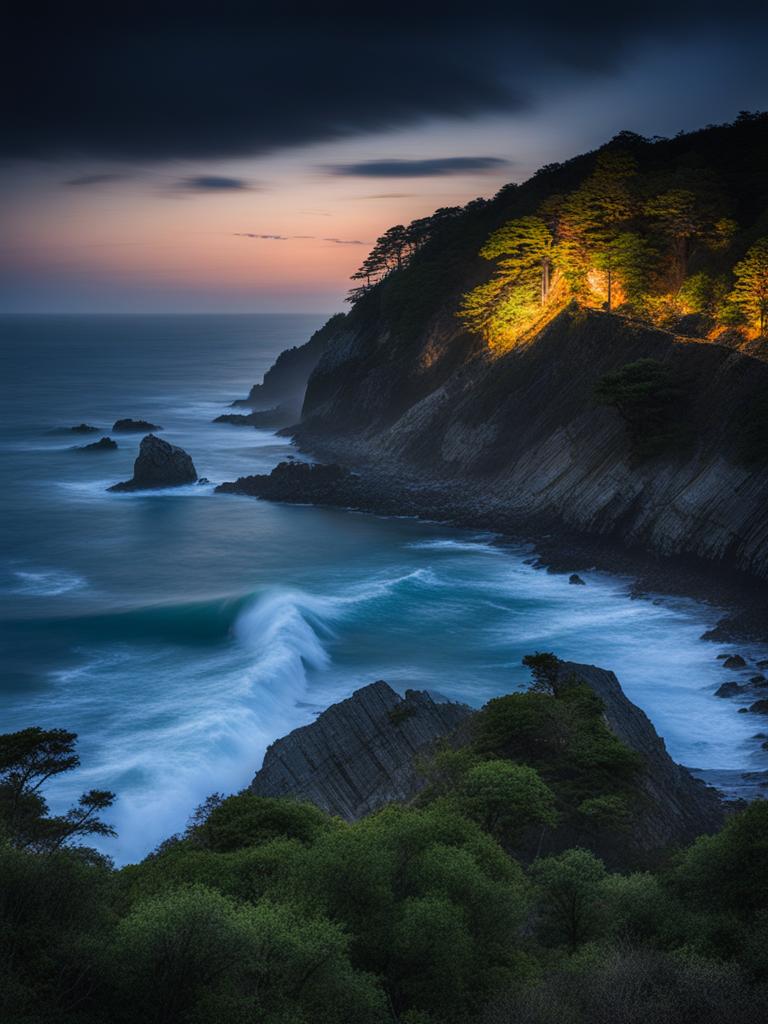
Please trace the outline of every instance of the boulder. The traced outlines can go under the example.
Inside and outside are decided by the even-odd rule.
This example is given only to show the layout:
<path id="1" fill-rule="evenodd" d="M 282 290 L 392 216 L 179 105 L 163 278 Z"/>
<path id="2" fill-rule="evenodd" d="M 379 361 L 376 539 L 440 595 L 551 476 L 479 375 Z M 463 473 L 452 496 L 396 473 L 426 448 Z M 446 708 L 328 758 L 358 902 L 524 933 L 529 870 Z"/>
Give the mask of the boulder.
<path id="1" fill-rule="evenodd" d="M 743 687 L 736 682 L 730 681 L 722 684 L 715 692 L 715 696 L 723 698 L 728 698 L 737 695 L 742 692 Z"/>
<path id="2" fill-rule="evenodd" d="M 768 699 L 760 699 L 752 704 L 748 709 L 751 713 L 768 714 Z"/>
<path id="3" fill-rule="evenodd" d="M 99 441 L 80 446 L 75 446 L 73 450 L 81 452 L 98 452 L 112 450 L 116 450 L 119 446 L 109 437 L 102 437 Z"/>
<path id="4" fill-rule="evenodd" d="M 752 685 L 757 686 L 761 686 L 765 685 L 768 681 L 765 675 L 761 674 L 757 674 L 759 675 L 752 676 L 749 681 Z"/>
<path id="5" fill-rule="evenodd" d="M 132 479 L 112 486 L 109 491 L 127 491 L 173 487 L 193 483 L 197 480 L 197 474 L 192 460 L 189 454 L 181 448 L 150 434 L 142 439 L 138 456 L 134 464 L 134 475 Z"/>
<path id="6" fill-rule="evenodd" d="M 113 432 L 150 432 L 164 429 L 160 426 L 143 420 L 135 420 L 128 418 L 122 419 L 115 422 L 112 429 Z"/>
<path id="7" fill-rule="evenodd" d="M 570 574 L 569 580 L 569 584 L 574 585 L 585 585 L 585 581 L 577 574 Z"/>
<path id="8" fill-rule="evenodd" d="M 756 667 L 761 670 L 768 669 L 768 660 L 760 660 L 756 662 Z"/>
<path id="9" fill-rule="evenodd" d="M 745 668 L 747 663 L 742 656 L 737 654 L 728 656 L 723 662 L 723 667 L 728 669 Z"/>
<path id="10" fill-rule="evenodd" d="M 99 427 L 84 423 L 80 424 L 69 428 L 70 432 L 81 434 L 95 433 L 99 431 Z"/>

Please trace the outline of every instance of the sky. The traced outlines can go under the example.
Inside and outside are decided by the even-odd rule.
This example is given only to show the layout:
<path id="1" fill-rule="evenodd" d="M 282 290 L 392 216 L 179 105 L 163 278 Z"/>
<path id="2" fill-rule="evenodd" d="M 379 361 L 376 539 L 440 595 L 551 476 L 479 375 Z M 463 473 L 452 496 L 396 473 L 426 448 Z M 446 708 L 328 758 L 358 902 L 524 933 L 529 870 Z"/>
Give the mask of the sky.
<path id="1" fill-rule="evenodd" d="M 768 5 L 747 3 L 614 5 L 512 4 L 389 4 L 372 13 L 357 7 L 216 3 L 199 13 L 192 3 L 98 14 L 74 3 L 5 21 L 0 82 L 0 312 L 330 312 L 343 309 L 349 279 L 378 235 L 391 225 L 496 192 L 505 182 L 526 180 L 539 166 L 595 148 L 622 130 L 662 136 L 734 119 L 739 111 L 768 109 Z"/>

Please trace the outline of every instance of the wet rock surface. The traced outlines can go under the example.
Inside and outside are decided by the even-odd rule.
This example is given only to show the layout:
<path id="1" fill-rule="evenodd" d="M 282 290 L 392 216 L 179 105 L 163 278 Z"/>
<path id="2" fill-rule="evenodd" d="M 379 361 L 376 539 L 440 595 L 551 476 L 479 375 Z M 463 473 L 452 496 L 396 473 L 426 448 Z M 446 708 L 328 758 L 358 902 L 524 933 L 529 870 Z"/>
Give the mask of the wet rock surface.
<path id="1" fill-rule="evenodd" d="M 127 491 L 173 487 L 193 483 L 197 480 L 197 474 L 191 456 L 183 449 L 153 435 L 149 434 L 142 439 L 138 456 L 134 464 L 134 475 L 131 480 L 116 484 L 109 488 L 110 491 Z"/>

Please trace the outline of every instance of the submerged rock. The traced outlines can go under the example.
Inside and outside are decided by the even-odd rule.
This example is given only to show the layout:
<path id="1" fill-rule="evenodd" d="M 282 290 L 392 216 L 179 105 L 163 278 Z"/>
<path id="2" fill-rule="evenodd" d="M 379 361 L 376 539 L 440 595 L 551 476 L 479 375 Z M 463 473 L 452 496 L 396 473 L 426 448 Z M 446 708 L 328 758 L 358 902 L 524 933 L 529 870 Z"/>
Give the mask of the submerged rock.
<path id="1" fill-rule="evenodd" d="M 196 482 L 197 475 L 193 462 L 189 454 L 181 448 L 150 434 L 142 439 L 139 454 L 134 464 L 134 475 L 131 480 L 116 484 L 109 488 L 110 491 L 127 491 L 143 489 L 153 489 L 179 486 Z"/>
<path id="2" fill-rule="evenodd" d="M 109 437 L 102 437 L 99 441 L 80 446 L 75 446 L 73 450 L 81 452 L 95 452 L 112 450 L 116 450 L 119 446 Z"/>
<path id="3" fill-rule="evenodd" d="M 99 428 L 90 424 L 82 423 L 78 425 L 70 427 L 69 431 L 73 433 L 86 434 L 99 432 Z"/>
<path id="4" fill-rule="evenodd" d="M 723 667 L 728 669 L 741 668 L 746 667 L 746 660 L 739 654 L 728 656 L 723 662 Z"/>
<path id="5" fill-rule="evenodd" d="M 569 584 L 574 585 L 586 585 L 584 580 L 577 574 L 570 574 L 569 580 Z"/>
<path id="6" fill-rule="evenodd" d="M 164 429 L 160 426 L 143 420 L 135 420 L 128 418 L 118 420 L 113 424 L 112 432 L 150 432 Z"/>
<path id="7" fill-rule="evenodd" d="M 722 684 L 715 692 L 715 696 L 723 698 L 727 698 L 738 695 L 744 688 L 736 682 L 730 681 Z"/>

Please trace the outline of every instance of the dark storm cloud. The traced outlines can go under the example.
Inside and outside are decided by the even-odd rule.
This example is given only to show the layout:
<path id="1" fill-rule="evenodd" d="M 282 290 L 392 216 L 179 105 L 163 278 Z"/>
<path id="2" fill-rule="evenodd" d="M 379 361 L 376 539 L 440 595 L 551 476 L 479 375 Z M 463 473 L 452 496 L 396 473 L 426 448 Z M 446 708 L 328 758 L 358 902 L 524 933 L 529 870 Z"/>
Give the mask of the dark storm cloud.
<path id="1" fill-rule="evenodd" d="M 116 173 L 96 173 L 83 175 L 67 180 L 62 183 L 68 186 L 83 187 L 96 186 L 104 184 L 108 184 L 125 180 L 129 175 Z"/>
<path id="2" fill-rule="evenodd" d="M 182 191 L 201 192 L 249 191 L 255 187 L 242 179 L 230 177 L 211 175 L 204 175 L 184 178 L 176 182 L 173 187 Z"/>
<path id="3" fill-rule="evenodd" d="M 403 159 L 376 160 L 330 166 L 326 168 L 331 174 L 345 176 L 402 178 L 409 177 L 437 177 L 477 172 L 484 173 L 509 165 L 510 161 L 501 158 L 477 156 L 479 157 L 459 157 L 403 160 Z"/>
<path id="4" fill-rule="evenodd" d="M 303 11 L 300 3 L 280 17 L 265 3 L 248 6 L 224 2 L 201 14 L 191 2 L 175 11 L 163 4 L 145 15 L 139 3 L 123 10 L 119 19 L 107 8 L 90 12 L 86 5 L 32 6 L 34 13 L 9 15 L 3 23 L 5 43 L 0 70 L 0 156 L 157 160 L 262 154 L 289 146 L 338 139 L 413 124 L 432 116 L 467 117 L 489 112 L 529 110 L 554 85 L 564 89 L 618 70 L 639 47 L 672 38 L 686 41 L 693 31 L 733 26 L 747 9 L 763 25 L 765 16 L 757 4 L 710 5 L 700 0 L 693 16 L 687 6 L 648 1 L 635 11 L 628 5 L 610 9 L 555 0 L 544 11 L 540 5 L 478 5 L 458 15 L 444 4 L 401 5 L 394 0 L 378 12 L 341 6 Z"/>

